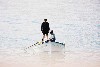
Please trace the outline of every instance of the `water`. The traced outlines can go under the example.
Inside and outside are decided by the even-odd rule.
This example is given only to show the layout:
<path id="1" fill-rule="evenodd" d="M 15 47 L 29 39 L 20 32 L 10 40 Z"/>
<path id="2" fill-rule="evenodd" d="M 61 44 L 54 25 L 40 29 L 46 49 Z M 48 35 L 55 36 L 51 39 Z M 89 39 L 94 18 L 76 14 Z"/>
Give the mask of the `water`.
<path id="1" fill-rule="evenodd" d="M 42 65 L 45 67 L 57 67 L 63 65 L 65 65 L 63 67 L 69 66 L 72 67 L 76 65 L 77 66 L 86 65 L 82 67 L 100 67 L 100 57 L 99 59 L 100 53 L 100 13 L 100 1 L 98 0 L 79 0 L 81 1 L 75 0 L 49 0 L 24 0 L 23 1 L 17 0 L 18 1 L 9 0 L 11 1 L 5 0 L 1 1 L 0 2 L 0 60 L 0 67 L 7 67 L 7 65 L 10 65 L 12 67 L 21 66 L 28 67 L 29 65 L 34 66 L 38 66 L 38 67 Z M 65 53 L 59 52 L 54 52 L 50 54 L 48 52 L 44 52 L 38 53 L 39 52 L 33 53 L 32 49 L 30 49 L 30 52 L 25 53 L 24 48 L 25 48 L 41 40 L 42 36 L 41 27 L 41 23 L 42 23 L 44 18 L 47 18 L 50 25 L 51 30 L 54 30 L 55 35 L 57 40 L 56 41 L 65 43 Z M 79 64 L 82 60 L 84 62 L 80 64 Z M 27 63 L 29 64 L 24 64 Z"/>

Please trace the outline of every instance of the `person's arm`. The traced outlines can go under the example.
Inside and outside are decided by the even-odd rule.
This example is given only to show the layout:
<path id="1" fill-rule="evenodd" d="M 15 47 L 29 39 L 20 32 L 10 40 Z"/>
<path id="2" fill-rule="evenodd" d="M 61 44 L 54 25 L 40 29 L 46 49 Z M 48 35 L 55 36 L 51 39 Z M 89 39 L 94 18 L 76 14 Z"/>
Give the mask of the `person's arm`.
<path id="1" fill-rule="evenodd" d="M 55 33 L 54 35 L 54 39 L 56 40 Z"/>
<path id="2" fill-rule="evenodd" d="M 50 31 L 49 22 L 48 24 L 49 29 Z"/>
<path id="3" fill-rule="evenodd" d="M 43 31 L 43 22 L 41 25 L 41 31 Z"/>

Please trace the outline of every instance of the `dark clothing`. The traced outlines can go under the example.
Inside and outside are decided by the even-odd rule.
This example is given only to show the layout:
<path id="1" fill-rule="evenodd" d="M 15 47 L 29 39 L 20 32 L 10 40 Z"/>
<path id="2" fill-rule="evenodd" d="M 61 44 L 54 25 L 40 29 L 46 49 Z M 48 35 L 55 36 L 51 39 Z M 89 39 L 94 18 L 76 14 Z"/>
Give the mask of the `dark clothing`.
<path id="1" fill-rule="evenodd" d="M 46 33 L 48 35 L 50 29 L 49 24 L 48 22 L 43 22 L 41 25 L 41 30 L 44 36 Z"/>
<path id="2" fill-rule="evenodd" d="M 54 38 L 49 40 L 52 42 L 55 42 L 55 39 Z"/>
<path id="3" fill-rule="evenodd" d="M 55 34 L 53 34 L 55 33 L 51 34 L 50 40 L 51 42 L 55 42 L 56 38 L 55 39 Z"/>
<path id="4" fill-rule="evenodd" d="M 49 31 L 42 31 L 43 35 L 46 35 L 44 34 L 48 35 Z"/>

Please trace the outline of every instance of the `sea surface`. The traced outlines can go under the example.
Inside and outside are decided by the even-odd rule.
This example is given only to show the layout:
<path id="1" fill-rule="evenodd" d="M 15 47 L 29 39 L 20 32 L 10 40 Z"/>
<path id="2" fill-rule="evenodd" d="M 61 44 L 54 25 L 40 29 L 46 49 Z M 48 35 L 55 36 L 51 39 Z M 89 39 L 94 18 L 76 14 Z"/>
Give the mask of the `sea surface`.
<path id="1" fill-rule="evenodd" d="M 30 67 L 34 66 L 41 67 L 41 66 L 46 67 L 61 67 L 63 64 L 63 67 L 76 67 L 74 66 L 81 67 L 100 67 L 100 1 L 98 0 L 73 0 L 28 0 L 21 0 L 23 1 L 17 0 L 0 0 L 0 67 L 10 67 L 28 67 L 30 64 Z M 32 45 L 41 40 L 43 36 L 41 30 L 41 24 L 44 20 L 45 18 L 49 20 L 48 21 L 50 25 L 50 30 L 54 30 L 54 31 L 56 38 L 56 42 L 66 43 L 65 44 L 64 51 L 58 52 L 38 52 L 39 48 L 38 47 L 37 52 L 34 52 L 33 49 L 35 48 L 29 48 L 27 51 L 23 50 L 31 45 Z M 50 33 L 49 36 L 50 38 Z"/>

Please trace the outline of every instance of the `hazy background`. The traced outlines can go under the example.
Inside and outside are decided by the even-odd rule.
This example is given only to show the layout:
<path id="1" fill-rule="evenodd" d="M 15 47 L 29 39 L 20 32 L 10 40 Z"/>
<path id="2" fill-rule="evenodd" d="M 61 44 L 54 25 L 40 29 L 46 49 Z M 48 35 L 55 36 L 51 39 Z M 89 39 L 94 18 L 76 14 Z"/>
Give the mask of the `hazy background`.
<path id="1" fill-rule="evenodd" d="M 37 41 L 41 41 L 42 36 L 41 29 L 41 24 L 45 18 L 49 20 L 48 21 L 50 24 L 51 31 L 53 29 L 56 36 L 57 41 L 65 43 L 66 45 L 65 47 L 66 51 L 82 51 L 86 50 L 86 52 L 88 51 L 96 53 L 98 53 L 98 55 L 95 55 L 97 59 L 100 60 L 99 55 L 100 57 L 100 0 L 0 0 L 0 58 L 5 58 L 10 55 L 14 56 L 19 54 L 16 53 L 20 53 L 21 49 L 22 49 L 37 42 Z M 1 63 L 2 61 L 2 60 L 0 61 Z M 72 52 L 71 54 L 73 54 Z"/>

